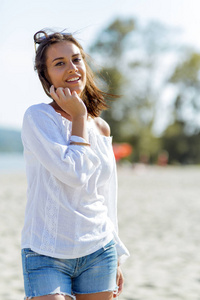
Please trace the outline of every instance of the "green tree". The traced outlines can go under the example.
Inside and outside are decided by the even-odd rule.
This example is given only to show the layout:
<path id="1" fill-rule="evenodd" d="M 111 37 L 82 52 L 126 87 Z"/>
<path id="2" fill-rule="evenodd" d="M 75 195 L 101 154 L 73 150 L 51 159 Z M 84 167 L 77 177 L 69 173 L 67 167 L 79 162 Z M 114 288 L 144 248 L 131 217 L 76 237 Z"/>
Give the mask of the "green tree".
<path id="1" fill-rule="evenodd" d="M 169 82 L 175 85 L 177 89 L 177 93 L 175 101 L 174 110 L 174 122 L 178 121 L 183 122 L 184 126 L 184 130 L 187 134 L 191 135 L 200 131 L 200 121 L 199 123 L 200 117 L 200 53 L 191 52 L 184 61 L 183 61 L 176 67 L 174 72 L 169 80 Z"/>
<path id="2" fill-rule="evenodd" d="M 156 105 L 162 86 L 161 81 L 157 85 L 156 78 L 158 76 L 159 68 L 158 61 L 169 48 L 170 44 L 167 40 L 167 30 L 160 25 L 154 23 L 150 24 L 142 30 L 133 19 L 123 20 L 125 19 L 117 19 L 106 28 L 100 32 L 90 49 L 91 53 L 96 57 L 103 67 L 101 72 L 105 80 L 109 85 L 108 92 L 123 96 L 111 103 L 111 109 L 102 115 L 110 124 L 112 133 L 115 141 L 121 142 L 128 141 L 134 146 L 135 152 L 134 159 L 139 159 L 139 153 L 144 152 L 144 147 L 147 147 L 146 151 L 151 159 L 156 156 L 160 146 L 158 141 L 152 132 L 156 113 Z"/>
<path id="3" fill-rule="evenodd" d="M 176 89 L 176 93 L 173 110 L 173 122 L 165 131 L 162 137 L 162 144 L 169 154 L 169 161 L 172 163 L 177 162 L 182 163 L 200 163 L 200 92 L 200 54 L 195 52 L 190 52 L 183 61 L 180 62 L 176 67 L 172 75 L 169 79 L 169 83 L 174 85 Z"/>
<path id="4" fill-rule="evenodd" d="M 166 150 L 169 154 L 170 162 L 190 163 L 199 162 L 199 146 L 200 116 L 200 70 L 200 54 L 191 51 L 188 51 L 189 47 L 179 44 L 177 38 L 175 41 L 176 34 L 169 29 L 157 23 L 150 23 L 142 27 L 133 19 L 117 19 L 101 31 L 89 49 L 102 66 L 101 73 L 104 79 L 104 82 L 108 82 L 107 91 L 114 94 L 122 95 L 122 97 L 111 102 L 111 110 L 104 112 L 103 116 L 110 124 L 112 133 L 114 136 L 114 141 L 131 143 L 134 147 L 133 160 L 138 161 L 143 154 L 152 162 L 156 161 L 159 154 L 162 150 Z M 166 112 L 162 108 L 162 102 L 167 90 L 169 87 L 173 87 L 173 93 L 171 96 L 169 105 L 171 114 L 165 131 L 156 131 L 158 120 L 163 118 Z"/>
<path id="5" fill-rule="evenodd" d="M 185 125 L 184 122 L 178 121 L 176 121 L 171 125 L 167 128 L 162 138 L 162 146 L 169 154 L 169 163 L 174 164 L 174 163 L 189 164 L 200 163 L 200 133 L 189 135 L 186 134 L 184 129 Z"/>
<path id="6" fill-rule="evenodd" d="M 122 91 L 122 87 L 130 81 L 127 76 L 124 67 L 127 68 L 126 64 L 123 60 L 124 53 L 126 48 L 128 48 L 128 38 L 130 34 L 134 31 L 135 27 L 135 21 L 132 19 L 123 20 L 117 19 L 106 28 L 101 31 L 99 35 L 90 48 L 90 52 L 94 54 L 97 59 L 101 64 L 103 66 L 101 72 L 101 77 L 107 86 L 107 92 L 113 94 L 117 95 L 121 95 Z M 119 99 L 117 97 L 116 100 L 109 102 L 111 109 L 103 113 L 103 117 L 107 120 L 110 125 L 112 133 L 114 140 L 119 142 L 123 141 L 122 122 L 125 115 L 126 107 L 124 96 Z"/>

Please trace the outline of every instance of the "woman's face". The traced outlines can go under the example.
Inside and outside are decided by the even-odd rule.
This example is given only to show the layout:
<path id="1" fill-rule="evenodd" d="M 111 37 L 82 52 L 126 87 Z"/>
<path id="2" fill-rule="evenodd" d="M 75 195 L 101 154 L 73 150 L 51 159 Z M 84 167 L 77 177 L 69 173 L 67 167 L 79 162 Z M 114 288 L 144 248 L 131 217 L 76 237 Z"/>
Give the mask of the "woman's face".
<path id="1" fill-rule="evenodd" d="M 85 87 L 86 83 L 86 67 L 79 48 L 76 45 L 69 41 L 64 41 L 62 42 L 56 43 L 50 46 L 47 50 L 46 57 L 47 77 L 51 84 L 56 88 L 61 87 L 65 88 L 69 88 L 71 92 L 76 91 L 78 95 L 81 95 Z"/>

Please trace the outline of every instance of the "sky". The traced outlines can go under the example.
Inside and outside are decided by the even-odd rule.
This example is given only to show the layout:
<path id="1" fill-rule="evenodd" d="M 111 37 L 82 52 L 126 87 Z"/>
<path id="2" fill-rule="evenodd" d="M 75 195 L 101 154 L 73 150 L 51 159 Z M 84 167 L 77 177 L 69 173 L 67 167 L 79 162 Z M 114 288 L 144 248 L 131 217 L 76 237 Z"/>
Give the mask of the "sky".
<path id="1" fill-rule="evenodd" d="M 44 28 L 51 28 L 59 30 L 67 29 L 68 32 L 76 32 L 76 36 L 82 45 L 86 50 L 101 30 L 107 26 L 117 17 L 133 17 L 142 24 L 151 21 L 158 21 L 172 28 L 180 29 L 181 38 L 184 42 L 193 46 L 200 50 L 200 19 L 199 15 L 200 7 L 200 0 L 89 0 L 4 0 L 0 0 L 0 33 L 1 31 L 0 43 L 0 126 L 17 129 L 21 129 L 24 112 L 31 105 L 43 102 L 48 104 L 51 100 L 45 95 L 33 67 L 34 55 L 34 49 L 33 36 L 35 32 Z"/>

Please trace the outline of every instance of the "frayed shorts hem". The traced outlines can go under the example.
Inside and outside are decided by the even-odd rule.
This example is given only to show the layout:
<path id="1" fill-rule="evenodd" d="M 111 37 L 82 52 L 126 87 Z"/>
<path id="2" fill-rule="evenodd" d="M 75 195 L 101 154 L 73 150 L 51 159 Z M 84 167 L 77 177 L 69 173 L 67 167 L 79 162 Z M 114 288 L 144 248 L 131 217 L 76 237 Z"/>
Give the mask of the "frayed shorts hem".
<path id="1" fill-rule="evenodd" d="M 85 295 L 94 294 L 108 292 L 112 292 L 113 294 L 117 294 L 118 292 L 118 287 L 114 288 L 116 289 L 110 289 L 102 290 L 91 292 L 92 291 L 88 292 L 73 292 L 75 296 L 76 295 Z"/>
<path id="2" fill-rule="evenodd" d="M 52 293 L 45 295 L 39 295 L 36 297 L 42 296 L 55 295 L 59 295 L 68 296 L 72 298 L 70 299 L 76 300 L 76 296 L 75 295 L 85 295 L 94 294 L 108 292 L 112 292 L 113 294 L 117 294 L 118 288 L 114 289 L 116 290 L 107 290 L 91 292 L 85 293 L 75 292 L 74 295 L 69 294 L 67 293 L 61 293 L 63 292 L 57 293 Z M 32 296 L 28 297 L 24 297 L 24 300 L 30 300 L 34 298 L 36 296 Z"/>
<path id="3" fill-rule="evenodd" d="M 73 295 L 67 293 L 63 293 L 61 292 L 59 293 L 53 293 L 42 295 L 38 295 L 37 297 L 43 296 L 58 295 L 68 296 L 72 298 L 70 299 L 76 300 L 76 297 Z M 27 297 L 25 295 L 24 300 L 30 300 L 36 297 L 37 296 L 33 296 Z"/>

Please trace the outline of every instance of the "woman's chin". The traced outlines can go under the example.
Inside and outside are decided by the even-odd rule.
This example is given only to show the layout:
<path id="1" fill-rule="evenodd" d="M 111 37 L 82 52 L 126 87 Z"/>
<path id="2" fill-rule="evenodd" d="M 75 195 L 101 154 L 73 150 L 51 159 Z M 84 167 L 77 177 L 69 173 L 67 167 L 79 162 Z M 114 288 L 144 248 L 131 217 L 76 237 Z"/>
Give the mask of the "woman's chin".
<path id="1" fill-rule="evenodd" d="M 74 91 L 76 92 L 79 97 L 81 97 L 83 91 L 81 90 L 83 89 L 77 89 L 75 88 L 73 89 L 74 88 L 70 89 L 71 93 Z"/>

